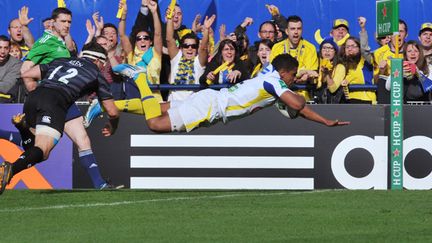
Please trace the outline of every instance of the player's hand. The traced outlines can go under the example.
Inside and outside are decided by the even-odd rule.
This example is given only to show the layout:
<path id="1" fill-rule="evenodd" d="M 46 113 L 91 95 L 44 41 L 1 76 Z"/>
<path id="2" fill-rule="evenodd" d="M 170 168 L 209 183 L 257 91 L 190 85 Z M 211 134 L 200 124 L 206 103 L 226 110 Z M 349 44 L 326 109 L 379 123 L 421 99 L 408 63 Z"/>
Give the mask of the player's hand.
<path id="1" fill-rule="evenodd" d="M 103 129 L 102 128 L 102 132 L 103 136 L 107 137 L 112 135 L 114 132 L 112 127 L 110 123 L 106 123 Z"/>
<path id="2" fill-rule="evenodd" d="M 330 127 L 341 126 L 350 125 L 350 121 L 346 121 L 332 120 L 328 120 L 325 125 Z"/>

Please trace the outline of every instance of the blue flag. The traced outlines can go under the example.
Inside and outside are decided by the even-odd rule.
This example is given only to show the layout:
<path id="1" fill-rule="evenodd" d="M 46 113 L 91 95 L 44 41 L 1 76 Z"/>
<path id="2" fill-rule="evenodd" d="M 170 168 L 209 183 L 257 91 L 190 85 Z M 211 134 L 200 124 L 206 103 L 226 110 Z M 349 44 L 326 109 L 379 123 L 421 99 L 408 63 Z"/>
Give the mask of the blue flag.
<path id="1" fill-rule="evenodd" d="M 432 80 L 430 79 L 425 75 L 421 72 L 418 72 L 419 76 L 419 79 L 422 85 L 423 90 L 425 94 L 426 93 L 429 92 L 432 88 Z"/>

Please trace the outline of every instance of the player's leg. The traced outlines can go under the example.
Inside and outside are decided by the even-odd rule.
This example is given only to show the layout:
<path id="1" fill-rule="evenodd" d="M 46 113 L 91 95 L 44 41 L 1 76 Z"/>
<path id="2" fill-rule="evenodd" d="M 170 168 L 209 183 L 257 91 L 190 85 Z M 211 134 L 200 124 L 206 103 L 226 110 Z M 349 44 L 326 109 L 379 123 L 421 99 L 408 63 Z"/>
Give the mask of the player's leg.
<path id="1" fill-rule="evenodd" d="M 24 112 L 23 114 L 18 114 L 14 116 L 13 115 L 12 122 L 17 129 L 19 131 L 21 140 L 22 140 L 20 146 L 21 146 L 26 150 L 34 146 L 35 138 L 34 132 L 35 132 L 33 128 L 31 128 L 26 124 L 30 124 L 26 121 L 26 119 Z"/>
<path id="2" fill-rule="evenodd" d="M 92 181 L 94 188 L 98 189 L 104 187 L 107 183 L 102 177 L 97 163 L 96 158 L 91 148 L 91 142 L 89 137 L 83 125 L 83 117 L 81 116 L 74 119 L 68 121 L 65 125 L 65 132 L 68 136 L 76 145 L 78 150 L 79 160 L 80 164 L 86 171 L 90 177 Z"/>
<path id="3" fill-rule="evenodd" d="M 19 146 L 22 146 L 25 150 L 33 146 L 34 144 L 34 131 L 31 131 L 26 124 L 25 119 L 24 120 L 25 116 L 24 114 L 18 114 L 13 116 L 12 121 L 12 122 L 19 132 L 0 129 L 0 138 L 2 138 L 11 142 Z"/>

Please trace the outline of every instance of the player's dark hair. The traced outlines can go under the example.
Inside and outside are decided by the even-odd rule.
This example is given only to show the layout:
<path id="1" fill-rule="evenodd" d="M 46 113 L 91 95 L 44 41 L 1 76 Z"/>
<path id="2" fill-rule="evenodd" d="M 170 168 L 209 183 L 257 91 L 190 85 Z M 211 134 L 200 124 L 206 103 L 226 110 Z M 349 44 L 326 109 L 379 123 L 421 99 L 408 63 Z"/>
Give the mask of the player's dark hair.
<path id="1" fill-rule="evenodd" d="M 288 72 L 298 67 L 299 64 L 297 60 L 290 55 L 288 54 L 280 54 L 273 59 L 272 64 L 274 68 L 278 71 L 284 70 Z"/>
<path id="2" fill-rule="evenodd" d="M 61 7 L 59 8 L 57 8 L 52 11 L 51 18 L 55 20 L 60 14 L 64 14 L 69 15 L 72 17 L 72 13 L 69 9 Z"/>
<path id="3" fill-rule="evenodd" d="M 0 35 L 0 41 L 2 41 L 9 42 L 9 46 L 11 44 L 10 41 L 9 37 L 8 37 L 5 35 Z"/>
<path id="4" fill-rule="evenodd" d="M 99 44 L 95 41 L 94 40 L 84 45 L 84 48 L 83 46 L 82 51 L 89 51 L 101 53 L 107 56 L 107 53 L 105 49 Z"/>

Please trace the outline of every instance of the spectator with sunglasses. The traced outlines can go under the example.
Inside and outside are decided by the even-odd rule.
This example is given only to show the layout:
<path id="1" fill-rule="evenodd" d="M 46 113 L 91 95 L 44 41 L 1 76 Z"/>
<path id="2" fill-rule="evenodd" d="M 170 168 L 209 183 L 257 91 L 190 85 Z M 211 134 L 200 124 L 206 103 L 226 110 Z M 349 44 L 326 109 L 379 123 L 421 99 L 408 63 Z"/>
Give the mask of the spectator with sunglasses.
<path id="1" fill-rule="evenodd" d="M 152 12 L 154 27 L 154 31 L 153 38 L 151 32 L 147 29 L 137 30 L 135 35 L 130 39 L 125 32 L 126 26 L 127 4 L 120 1 L 120 4 L 123 5 L 123 13 L 119 23 L 119 33 L 122 46 L 127 58 L 127 63 L 134 66 L 137 66 L 138 72 L 142 72 L 146 73 L 148 84 L 159 84 L 160 82 L 161 59 L 162 53 L 162 32 L 159 17 L 157 13 L 157 2 L 150 1 L 148 5 L 149 10 Z M 135 97 L 139 97 L 139 92 L 137 88 L 134 90 Z M 159 93 L 155 94 L 160 102 L 162 101 L 162 97 Z"/>
<path id="2" fill-rule="evenodd" d="M 199 77 L 204 73 L 205 65 L 207 64 L 208 54 L 209 30 L 216 17 L 215 15 L 210 17 L 206 16 L 204 22 L 203 35 L 201 43 L 195 34 L 190 33 L 183 36 L 180 41 L 180 47 L 177 47 L 174 35 L 175 25 L 174 27 L 173 19 L 167 17 L 167 29 L 166 36 L 168 51 L 170 58 L 171 69 L 169 81 L 170 84 L 182 85 L 187 84 L 199 84 Z M 171 91 L 167 101 L 178 100 L 183 100 L 192 94 L 194 91 Z"/>

